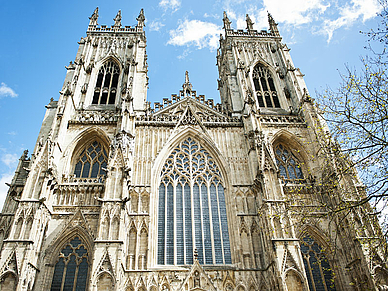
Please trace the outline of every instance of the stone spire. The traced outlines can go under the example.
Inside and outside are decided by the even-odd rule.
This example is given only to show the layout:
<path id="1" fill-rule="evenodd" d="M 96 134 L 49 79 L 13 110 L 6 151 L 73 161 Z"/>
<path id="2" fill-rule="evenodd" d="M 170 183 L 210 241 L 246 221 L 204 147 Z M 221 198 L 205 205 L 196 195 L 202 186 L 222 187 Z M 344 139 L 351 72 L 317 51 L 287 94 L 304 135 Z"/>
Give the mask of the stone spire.
<path id="1" fill-rule="evenodd" d="M 277 27 L 278 24 L 275 22 L 271 14 L 268 11 L 268 21 L 270 29 L 270 32 L 275 36 L 280 36 L 280 34 Z"/>
<path id="2" fill-rule="evenodd" d="M 138 22 L 137 26 L 139 27 L 143 27 L 146 25 L 144 24 L 145 20 L 144 12 L 143 8 L 142 8 L 139 14 L 139 15 L 136 20 L 138 21 Z"/>
<path id="3" fill-rule="evenodd" d="M 192 89 L 192 85 L 189 80 L 189 75 L 187 70 L 185 73 L 185 82 L 182 86 L 184 92 L 186 96 L 190 96 L 191 95 L 186 93 L 191 93 Z"/>
<path id="4" fill-rule="evenodd" d="M 96 7 L 96 8 L 91 16 L 91 17 L 88 18 L 90 19 L 89 26 L 95 26 L 99 25 L 97 23 L 99 14 L 98 16 L 98 7 Z"/>
<path id="5" fill-rule="evenodd" d="M 115 22 L 113 27 L 118 28 L 122 27 L 121 26 L 121 18 L 122 20 L 121 14 L 121 10 L 119 10 L 115 18 L 114 19 Z"/>
<path id="6" fill-rule="evenodd" d="M 226 30 L 231 29 L 231 22 L 227 16 L 226 11 L 224 11 L 223 14 L 223 19 L 224 27 L 222 27 Z"/>
<path id="7" fill-rule="evenodd" d="M 246 18 L 247 28 L 248 31 L 253 30 L 254 30 L 253 25 L 254 24 L 252 20 L 251 19 L 248 14 L 246 14 Z"/>

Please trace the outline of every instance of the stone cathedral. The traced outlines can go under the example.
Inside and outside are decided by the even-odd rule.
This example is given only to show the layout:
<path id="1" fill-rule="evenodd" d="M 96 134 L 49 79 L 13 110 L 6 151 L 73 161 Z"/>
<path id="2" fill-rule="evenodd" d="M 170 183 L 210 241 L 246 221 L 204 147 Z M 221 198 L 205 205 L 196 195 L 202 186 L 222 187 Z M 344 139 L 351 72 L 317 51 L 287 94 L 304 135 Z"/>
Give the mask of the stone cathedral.
<path id="1" fill-rule="evenodd" d="M 120 10 L 112 26 L 98 25 L 98 8 L 90 18 L 86 36 L 81 39 L 75 60 L 66 67 L 67 72 L 58 101 L 50 100 L 36 144 L 30 156 L 26 150 L 21 157 L 0 217 L 0 290 L 44 290 L 59 291 L 110 290 L 137 291 L 178 291 L 221 290 L 230 291 L 279 290 L 387 290 L 388 276 L 384 254 L 378 248 L 372 249 L 381 231 L 367 205 L 352 209 L 351 214 L 329 213 L 328 206 L 341 198 L 340 188 L 353 189 L 353 195 L 363 196 L 363 186 L 352 174 L 338 179 L 338 186 L 330 188 L 321 183 L 333 172 L 333 161 L 321 147 L 323 134 L 328 129 L 314 105 L 304 82 L 302 73 L 294 66 L 287 46 L 283 43 L 274 19 L 268 14 L 269 30 L 255 31 L 251 19 L 246 15 L 246 30 L 234 30 L 225 12 L 223 18 L 224 30 L 216 57 L 219 74 L 218 84 L 221 104 L 196 93 L 187 73 L 182 72 L 182 89 L 154 105 L 147 101 L 148 72 L 144 12 L 139 13 L 136 27 L 122 26 Z"/>

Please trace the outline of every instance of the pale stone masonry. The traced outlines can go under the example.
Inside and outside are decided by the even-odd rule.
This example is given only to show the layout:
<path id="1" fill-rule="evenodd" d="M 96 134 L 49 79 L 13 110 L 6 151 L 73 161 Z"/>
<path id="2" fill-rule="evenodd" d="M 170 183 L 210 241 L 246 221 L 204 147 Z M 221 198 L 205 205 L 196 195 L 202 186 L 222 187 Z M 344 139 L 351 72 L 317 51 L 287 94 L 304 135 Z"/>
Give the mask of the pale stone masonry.
<path id="1" fill-rule="evenodd" d="M 0 219 L 0 290 L 123 290 L 127 291 L 186 290 L 223 290 L 228 291 L 281 290 L 381 290 L 388 287 L 385 257 L 365 243 L 379 236 L 380 229 L 373 217 L 368 216 L 368 205 L 355 209 L 350 216 L 328 215 L 327 205 L 339 195 L 328 197 L 329 190 L 319 183 L 331 169 L 327 165 L 328 156 L 322 156 L 320 132 L 328 130 L 313 104 L 300 70 L 294 67 L 289 50 L 282 40 L 274 20 L 269 14 L 269 31 L 256 31 L 247 14 L 247 30 L 234 30 L 225 12 L 223 20 L 225 33 L 221 36 L 217 59 L 221 105 L 196 93 L 186 71 L 180 92 L 152 105 L 147 101 L 148 71 L 143 9 L 139 14 L 136 27 L 121 26 L 121 11 L 114 17 L 114 26 L 98 25 L 98 8 L 90 18 L 86 36 L 81 39 L 75 60 L 67 66 L 67 73 L 58 101 L 50 100 L 32 157 L 23 153 L 11 184 Z M 341 185 L 355 190 L 352 195 L 362 195 L 360 183 L 349 174 Z"/>

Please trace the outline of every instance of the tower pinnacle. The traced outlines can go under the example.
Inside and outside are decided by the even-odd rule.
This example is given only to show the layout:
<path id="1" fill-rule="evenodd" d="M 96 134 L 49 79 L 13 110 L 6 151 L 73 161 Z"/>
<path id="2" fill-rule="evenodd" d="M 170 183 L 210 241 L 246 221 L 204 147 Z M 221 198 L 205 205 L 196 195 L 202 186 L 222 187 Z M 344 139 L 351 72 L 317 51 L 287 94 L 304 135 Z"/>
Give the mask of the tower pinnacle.
<path id="1" fill-rule="evenodd" d="M 223 13 L 223 19 L 224 27 L 222 27 L 226 30 L 231 29 L 231 22 L 228 18 L 225 10 Z"/>

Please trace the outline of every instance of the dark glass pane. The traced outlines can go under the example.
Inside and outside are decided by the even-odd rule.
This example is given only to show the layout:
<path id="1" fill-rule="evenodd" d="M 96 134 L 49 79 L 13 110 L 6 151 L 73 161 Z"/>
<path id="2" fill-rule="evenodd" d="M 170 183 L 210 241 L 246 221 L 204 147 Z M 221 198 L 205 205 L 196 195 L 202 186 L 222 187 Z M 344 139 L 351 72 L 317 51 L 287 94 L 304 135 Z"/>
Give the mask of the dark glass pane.
<path id="1" fill-rule="evenodd" d="M 108 92 L 103 92 L 101 96 L 100 104 L 104 104 L 104 106 L 107 102 Z"/>
<path id="2" fill-rule="evenodd" d="M 79 265 L 76 288 L 76 291 L 84 291 L 86 290 L 86 286 L 88 273 L 88 265 L 87 260 L 85 257 Z"/>
<path id="3" fill-rule="evenodd" d="M 269 77 L 268 80 L 269 86 L 271 91 L 274 92 L 276 91 L 272 77 Z"/>
<path id="4" fill-rule="evenodd" d="M 165 187 L 162 183 L 159 188 L 159 193 L 158 224 L 158 264 L 164 264 L 165 248 Z"/>
<path id="5" fill-rule="evenodd" d="M 103 87 L 106 88 L 110 88 L 111 75 L 108 71 L 105 76 L 104 85 Z"/>
<path id="6" fill-rule="evenodd" d="M 184 235 L 183 214 L 183 192 L 181 184 L 178 184 L 176 188 L 176 213 L 177 217 L 176 218 L 176 229 L 177 231 L 176 236 L 177 260 L 177 264 L 184 264 Z"/>
<path id="7" fill-rule="evenodd" d="M 94 159 L 97 155 L 95 151 L 93 151 L 90 155 L 91 159 L 94 160 Z"/>
<path id="8" fill-rule="evenodd" d="M 306 273 L 306 274 L 308 281 L 309 288 L 310 290 L 314 290 L 312 284 L 312 280 L 310 271 L 311 271 L 309 266 L 308 263 L 308 262 L 305 256 L 303 256 L 303 262 L 305 267 Z"/>
<path id="9" fill-rule="evenodd" d="M 198 259 L 200 264 L 203 264 L 203 253 L 202 234 L 201 211 L 199 187 L 197 183 L 193 185 L 193 192 L 194 214 L 195 236 L 195 248 L 197 249 L 198 255 Z"/>
<path id="10" fill-rule="evenodd" d="M 259 94 L 258 92 L 257 97 L 259 105 L 259 107 L 265 107 L 264 101 L 262 96 L 260 92 Z"/>
<path id="11" fill-rule="evenodd" d="M 76 164 L 74 173 L 76 177 L 80 177 L 81 173 L 82 165 L 81 161 L 80 161 Z"/>
<path id="12" fill-rule="evenodd" d="M 192 231 L 192 227 L 191 206 L 191 199 L 190 188 L 188 184 L 187 183 L 184 187 L 184 191 L 185 211 L 185 238 L 186 244 L 185 242 L 186 252 L 186 264 L 192 264 L 193 262 L 193 250 Z"/>
<path id="13" fill-rule="evenodd" d="M 93 165 L 91 175 L 90 177 L 92 178 L 96 178 L 99 172 L 99 163 L 97 162 L 96 161 Z"/>
<path id="14" fill-rule="evenodd" d="M 111 104 L 115 104 L 115 102 L 116 90 L 112 91 L 111 90 L 109 97 L 109 102 L 107 103 Z"/>
<path id="15" fill-rule="evenodd" d="M 277 95 L 278 94 L 273 94 L 273 100 L 276 108 L 280 108 L 281 107 L 280 104 L 279 99 Z"/>
<path id="16" fill-rule="evenodd" d="M 92 104 L 98 104 L 100 93 L 100 91 L 95 91 L 94 94 Z"/>
<path id="17" fill-rule="evenodd" d="M 104 74 L 104 70 L 100 70 L 100 72 L 99 72 L 96 84 L 96 87 L 101 88 Z"/>
<path id="18" fill-rule="evenodd" d="M 271 98 L 269 94 L 270 93 L 265 93 L 265 97 L 266 105 L 267 107 L 272 108 L 273 106 Z"/>
<path id="19" fill-rule="evenodd" d="M 318 260 L 313 252 L 310 252 L 310 257 L 309 262 L 313 278 L 316 291 L 325 291 L 325 288 L 323 284 L 323 278 L 322 278 Z"/>
<path id="20" fill-rule="evenodd" d="M 261 77 L 260 80 L 262 87 L 262 88 L 264 92 L 268 91 L 267 83 L 265 78 L 263 77 Z"/>
<path id="21" fill-rule="evenodd" d="M 105 175 L 106 174 L 105 170 L 102 169 L 106 169 L 107 165 L 107 163 L 105 162 L 101 164 L 100 171 L 100 175 Z"/>
<path id="22" fill-rule="evenodd" d="M 174 202 L 173 187 L 170 183 L 167 187 L 167 214 L 166 225 L 167 223 L 166 232 L 166 264 L 174 264 Z"/>
<path id="23" fill-rule="evenodd" d="M 81 244 L 81 242 L 79 238 L 77 237 L 75 237 L 70 243 L 74 248 Z"/>
<path id="24" fill-rule="evenodd" d="M 82 174 L 82 178 L 88 178 L 89 176 L 90 169 L 90 165 L 89 161 L 85 163 L 83 169 Z"/>
<path id="25" fill-rule="evenodd" d="M 72 255 L 71 254 L 69 263 L 67 264 L 66 273 L 65 279 L 64 290 L 72 290 L 74 285 L 74 281 L 76 268 L 77 267 L 76 263 L 76 259 L 75 255 Z"/>
<path id="26" fill-rule="evenodd" d="M 204 235 L 205 260 L 206 265 L 207 264 L 213 264 L 212 250 L 211 233 L 210 223 L 209 206 L 208 192 L 205 184 L 202 184 L 201 188 L 202 208 L 203 225 Z"/>
<path id="27" fill-rule="evenodd" d="M 51 291 L 60 291 L 61 289 L 62 280 L 63 276 L 63 272 L 64 270 L 65 264 L 62 258 L 61 257 L 55 266 L 53 278 L 51 286 Z"/>
<path id="28" fill-rule="evenodd" d="M 113 76 L 111 88 L 117 88 L 119 76 L 118 72 L 117 74 L 116 72 Z"/>
<path id="29" fill-rule="evenodd" d="M 218 192 L 220 211 L 222 234 L 223 243 L 224 255 L 225 262 L 226 264 L 230 264 L 232 263 L 231 258 L 230 243 L 229 239 L 228 226 L 227 219 L 226 206 L 223 186 L 220 183 L 218 186 Z"/>
<path id="30" fill-rule="evenodd" d="M 256 92 L 257 91 L 261 91 L 260 85 L 258 80 L 259 79 L 255 78 L 253 80 Z"/>
<path id="31" fill-rule="evenodd" d="M 216 264 L 221 264 L 223 263 L 222 250 L 221 238 L 220 229 L 219 214 L 218 207 L 218 201 L 217 197 L 216 188 L 214 184 L 213 183 L 210 187 L 210 191 L 211 209 L 213 228 L 214 246 L 214 250 L 215 254 Z"/>
<path id="32" fill-rule="evenodd" d="M 67 245 L 61 252 L 65 257 L 69 256 L 73 251 L 73 249 L 69 246 L 71 245 Z"/>
<path id="33" fill-rule="evenodd" d="M 87 253 L 87 251 L 82 245 L 80 248 L 75 250 L 76 254 L 80 257 L 81 257 Z"/>

